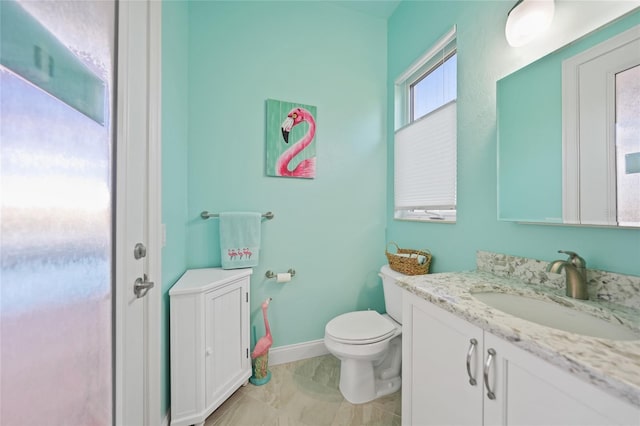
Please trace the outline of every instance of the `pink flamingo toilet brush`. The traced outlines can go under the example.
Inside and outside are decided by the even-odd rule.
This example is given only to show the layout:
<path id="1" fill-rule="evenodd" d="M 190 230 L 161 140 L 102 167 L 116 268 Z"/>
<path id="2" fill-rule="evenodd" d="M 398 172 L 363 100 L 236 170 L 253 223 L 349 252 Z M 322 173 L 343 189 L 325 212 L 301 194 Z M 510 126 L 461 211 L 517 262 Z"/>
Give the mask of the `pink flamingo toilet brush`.
<path id="1" fill-rule="evenodd" d="M 267 310 L 272 298 L 268 297 L 262 304 L 262 309 L 265 326 L 265 330 L 266 334 L 258 340 L 251 355 L 253 370 L 253 374 L 248 381 L 255 385 L 263 385 L 269 382 L 272 373 L 268 370 L 268 358 L 269 350 L 273 342 L 267 316 Z"/>

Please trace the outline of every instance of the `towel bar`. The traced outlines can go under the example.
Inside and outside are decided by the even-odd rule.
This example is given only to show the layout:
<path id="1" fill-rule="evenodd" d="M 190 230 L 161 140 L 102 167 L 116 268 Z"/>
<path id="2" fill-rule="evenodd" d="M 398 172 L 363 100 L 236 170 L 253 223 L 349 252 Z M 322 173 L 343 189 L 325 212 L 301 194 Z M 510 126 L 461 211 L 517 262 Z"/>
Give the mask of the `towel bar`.
<path id="1" fill-rule="evenodd" d="M 208 211 L 204 211 L 200 214 L 203 219 L 214 218 L 219 218 L 219 214 L 211 213 L 210 214 Z M 270 220 L 273 219 L 274 215 L 271 211 L 262 214 L 262 217 L 268 219 L 266 220 Z"/>

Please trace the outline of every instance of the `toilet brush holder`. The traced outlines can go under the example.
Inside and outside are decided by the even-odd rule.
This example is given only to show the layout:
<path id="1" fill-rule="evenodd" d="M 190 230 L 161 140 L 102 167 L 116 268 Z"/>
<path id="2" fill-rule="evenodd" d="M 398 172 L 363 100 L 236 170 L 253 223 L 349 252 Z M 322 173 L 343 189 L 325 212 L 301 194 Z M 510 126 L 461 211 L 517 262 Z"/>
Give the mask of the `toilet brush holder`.
<path id="1" fill-rule="evenodd" d="M 271 373 L 268 368 L 268 358 L 269 352 L 257 357 L 252 360 L 252 367 L 253 375 L 249 378 L 249 382 L 257 386 L 263 385 L 269 382 L 271 377 Z"/>

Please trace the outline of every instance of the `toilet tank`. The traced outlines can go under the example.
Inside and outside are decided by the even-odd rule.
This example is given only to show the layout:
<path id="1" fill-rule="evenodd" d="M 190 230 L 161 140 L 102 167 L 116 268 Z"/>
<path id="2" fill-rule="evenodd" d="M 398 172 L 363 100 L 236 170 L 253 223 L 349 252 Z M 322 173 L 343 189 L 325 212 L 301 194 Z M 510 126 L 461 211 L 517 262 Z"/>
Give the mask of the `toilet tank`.
<path id="1" fill-rule="evenodd" d="M 381 267 L 379 275 L 382 279 L 384 296 L 387 314 L 400 324 L 402 324 L 402 295 L 403 289 L 396 284 L 396 280 L 407 276 L 395 271 L 390 268 L 388 264 Z"/>

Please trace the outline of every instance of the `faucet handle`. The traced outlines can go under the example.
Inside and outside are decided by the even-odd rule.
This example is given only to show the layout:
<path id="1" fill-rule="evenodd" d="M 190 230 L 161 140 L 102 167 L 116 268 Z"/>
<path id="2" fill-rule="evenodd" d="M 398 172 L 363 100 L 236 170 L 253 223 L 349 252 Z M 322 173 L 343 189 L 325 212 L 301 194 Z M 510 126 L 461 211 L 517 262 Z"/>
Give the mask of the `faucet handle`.
<path id="1" fill-rule="evenodd" d="M 576 268 L 586 268 L 586 263 L 585 259 L 580 256 L 576 253 L 572 251 L 558 250 L 559 253 L 563 253 L 568 255 L 569 257 L 568 261 L 573 264 Z"/>

